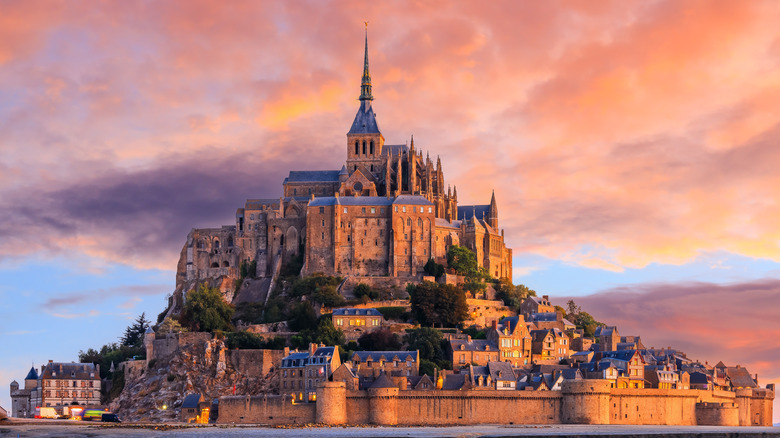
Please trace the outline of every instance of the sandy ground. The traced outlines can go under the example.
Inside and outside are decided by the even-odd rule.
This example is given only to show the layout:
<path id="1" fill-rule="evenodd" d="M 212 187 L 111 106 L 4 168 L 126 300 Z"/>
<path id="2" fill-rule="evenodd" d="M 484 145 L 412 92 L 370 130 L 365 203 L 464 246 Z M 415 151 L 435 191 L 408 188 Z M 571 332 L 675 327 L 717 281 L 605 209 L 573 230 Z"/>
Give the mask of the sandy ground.
<path id="1" fill-rule="evenodd" d="M 780 437 L 780 428 L 764 427 L 738 428 L 665 426 L 600 426 L 566 425 L 532 426 L 508 425 L 485 425 L 436 428 L 432 427 L 344 427 L 282 428 L 239 426 L 211 426 L 193 427 L 187 426 L 135 425 L 125 424 L 121 425 L 99 424 L 88 425 L 70 422 L 57 423 L 45 422 L 28 422 L 24 424 L 0 424 L 0 438 L 29 437 L 100 437 L 105 436 L 128 437 L 270 437 L 405 437 L 478 437 L 535 436 L 547 437 L 562 436 L 647 436 L 710 437 Z"/>

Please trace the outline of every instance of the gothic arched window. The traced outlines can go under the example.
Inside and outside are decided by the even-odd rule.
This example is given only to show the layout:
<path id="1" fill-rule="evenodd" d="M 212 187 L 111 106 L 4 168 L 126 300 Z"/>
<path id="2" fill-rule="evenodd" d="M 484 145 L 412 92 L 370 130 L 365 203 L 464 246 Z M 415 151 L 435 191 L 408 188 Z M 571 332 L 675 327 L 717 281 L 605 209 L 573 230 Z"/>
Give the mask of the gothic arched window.
<path id="1" fill-rule="evenodd" d="M 367 153 L 366 148 L 366 142 L 365 139 L 362 143 L 362 151 L 364 155 Z"/>
<path id="2" fill-rule="evenodd" d="M 370 154 L 372 154 L 373 155 L 375 150 L 374 147 L 374 142 L 372 139 L 370 142 Z"/>
<path id="3" fill-rule="evenodd" d="M 359 143 L 356 139 L 355 144 L 355 155 L 358 155 L 359 153 Z"/>
<path id="4" fill-rule="evenodd" d="M 407 226 L 411 226 L 411 218 L 407 218 Z"/>

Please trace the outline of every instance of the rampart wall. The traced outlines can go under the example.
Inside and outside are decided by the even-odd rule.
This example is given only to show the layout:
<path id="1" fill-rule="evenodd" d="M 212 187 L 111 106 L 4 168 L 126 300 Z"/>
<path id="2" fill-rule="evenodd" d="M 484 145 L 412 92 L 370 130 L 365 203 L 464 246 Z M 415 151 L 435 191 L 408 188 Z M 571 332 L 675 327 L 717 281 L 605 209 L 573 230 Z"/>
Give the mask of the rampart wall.
<path id="1" fill-rule="evenodd" d="M 244 423 L 255 424 L 293 424 L 314 423 L 316 419 L 316 403 L 299 403 L 295 404 L 289 395 L 268 395 L 266 396 L 228 396 L 220 398 L 218 422 L 222 424 Z"/>
<path id="2" fill-rule="evenodd" d="M 504 391 L 496 390 L 474 391 L 416 391 L 393 388 L 370 389 L 366 391 L 347 391 L 343 382 L 323 382 L 317 390 L 317 403 L 293 404 L 289 397 L 274 396 L 260 397 L 223 397 L 220 402 L 219 423 L 249 423 L 278 424 L 316 422 L 327 424 L 439 425 L 498 424 L 630 424 L 659 425 L 756 425 L 771 426 L 774 394 L 772 390 L 742 390 L 736 393 L 693 390 L 614 389 L 604 380 L 565 381 L 561 391 Z"/>

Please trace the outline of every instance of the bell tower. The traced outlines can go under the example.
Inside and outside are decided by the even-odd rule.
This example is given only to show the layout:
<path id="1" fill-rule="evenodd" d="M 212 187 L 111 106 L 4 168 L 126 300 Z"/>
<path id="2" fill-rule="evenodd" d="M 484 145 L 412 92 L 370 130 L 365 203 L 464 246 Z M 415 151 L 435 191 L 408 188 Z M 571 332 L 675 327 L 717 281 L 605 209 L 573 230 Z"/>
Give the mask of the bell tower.
<path id="1" fill-rule="evenodd" d="M 366 28 L 363 75 L 361 81 L 361 93 L 359 99 L 360 105 L 352 125 L 347 135 L 347 157 L 346 168 L 350 175 L 360 168 L 369 173 L 377 180 L 384 174 L 382 154 L 384 143 L 384 138 L 380 132 L 372 106 L 373 96 L 369 65 L 367 35 L 368 22 L 366 22 Z"/>

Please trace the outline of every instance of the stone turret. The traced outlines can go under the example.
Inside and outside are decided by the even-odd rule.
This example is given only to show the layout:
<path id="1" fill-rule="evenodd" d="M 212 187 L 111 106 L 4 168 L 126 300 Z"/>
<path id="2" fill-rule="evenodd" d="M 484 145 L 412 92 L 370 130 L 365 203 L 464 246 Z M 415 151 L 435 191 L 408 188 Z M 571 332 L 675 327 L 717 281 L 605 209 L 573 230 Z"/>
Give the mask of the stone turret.
<path id="1" fill-rule="evenodd" d="M 154 331 L 150 326 L 146 331 L 144 335 L 144 345 L 146 349 L 146 357 L 147 361 L 151 361 L 154 357 L 154 341 L 156 336 Z"/>
<path id="2" fill-rule="evenodd" d="M 563 397 L 562 403 L 561 422 L 565 424 L 610 424 L 610 382 L 606 380 L 584 379 L 586 380 L 568 380 L 564 381 L 561 388 Z"/>
<path id="3" fill-rule="evenodd" d="M 399 388 L 395 386 L 386 374 L 382 373 L 376 381 L 371 386 L 368 390 L 369 402 L 369 420 L 372 424 L 381 425 L 394 425 L 398 423 L 398 402 Z"/>
<path id="4" fill-rule="evenodd" d="M 329 425 L 339 425 L 347 423 L 346 400 L 346 384 L 340 381 L 334 382 L 326 381 L 318 384 L 316 391 L 316 398 L 317 402 L 316 409 L 316 419 L 317 423 Z"/>

